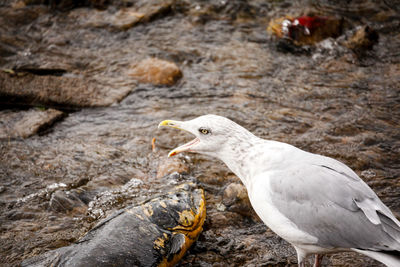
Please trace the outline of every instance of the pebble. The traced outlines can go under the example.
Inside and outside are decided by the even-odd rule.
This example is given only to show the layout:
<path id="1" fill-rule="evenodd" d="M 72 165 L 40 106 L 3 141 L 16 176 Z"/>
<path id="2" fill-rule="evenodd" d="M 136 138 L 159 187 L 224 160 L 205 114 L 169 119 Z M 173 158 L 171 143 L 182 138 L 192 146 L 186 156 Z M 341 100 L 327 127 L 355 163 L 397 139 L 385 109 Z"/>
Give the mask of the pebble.
<path id="1" fill-rule="evenodd" d="M 178 79 L 182 78 L 182 72 L 175 63 L 170 62 L 156 58 L 149 58 L 142 61 L 135 65 L 130 73 L 130 75 L 142 83 L 150 83 L 156 85 L 172 85 L 176 83 Z"/>
<path id="2" fill-rule="evenodd" d="M 179 157 L 174 157 L 170 158 L 166 158 L 161 161 L 157 169 L 157 178 L 161 178 L 165 176 L 176 172 L 180 174 L 189 173 L 189 166 Z"/>

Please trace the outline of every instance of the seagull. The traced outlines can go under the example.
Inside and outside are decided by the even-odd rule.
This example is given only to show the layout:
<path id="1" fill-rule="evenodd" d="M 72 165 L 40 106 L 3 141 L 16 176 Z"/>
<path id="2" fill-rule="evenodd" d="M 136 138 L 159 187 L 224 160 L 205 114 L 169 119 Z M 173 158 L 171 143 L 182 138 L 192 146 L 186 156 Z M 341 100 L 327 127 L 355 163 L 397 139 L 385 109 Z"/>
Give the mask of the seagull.
<path id="1" fill-rule="evenodd" d="M 355 251 L 379 261 L 390 267 L 400 267 L 400 223 L 389 209 L 374 192 L 356 173 L 343 163 L 332 158 L 307 152 L 288 144 L 276 141 L 261 139 L 233 121 L 221 116 L 209 114 L 187 121 L 165 120 L 158 125 L 184 130 L 194 135 L 195 139 L 172 150 L 168 155 L 170 157 L 182 152 L 193 152 L 215 157 L 223 161 L 234 174 L 238 176 L 246 187 L 251 204 L 257 214 L 271 230 L 291 244 L 297 251 L 298 267 L 305 267 L 305 260 L 310 255 L 315 255 L 314 267 L 320 266 L 323 254 L 350 251 Z"/>

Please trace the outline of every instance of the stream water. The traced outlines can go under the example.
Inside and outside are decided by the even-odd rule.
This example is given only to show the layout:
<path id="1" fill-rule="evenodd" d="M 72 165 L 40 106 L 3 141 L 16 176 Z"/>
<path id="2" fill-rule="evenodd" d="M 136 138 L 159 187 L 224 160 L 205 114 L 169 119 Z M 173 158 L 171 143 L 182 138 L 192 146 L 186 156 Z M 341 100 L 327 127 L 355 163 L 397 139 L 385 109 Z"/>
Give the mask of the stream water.
<path id="1" fill-rule="evenodd" d="M 308 151 L 336 158 L 353 168 L 397 215 L 400 210 L 400 4 L 393 1 L 352 1 L 340 6 L 334 1 L 175 1 L 169 9 L 151 20 L 122 31 L 104 27 L 90 28 L 81 21 L 93 12 L 93 8 L 83 7 L 66 11 L 46 11 L 30 23 L 13 30 L 22 42 L 29 40 L 23 51 L 10 60 L 3 61 L 3 66 L 33 64 L 68 70 L 64 75 L 88 77 L 102 83 L 129 89 L 131 94 L 110 106 L 69 110 L 66 117 L 51 127 L 28 139 L 11 138 L 0 141 L 0 265 L 13 266 L 23 259 L 75 242 L 100 219 L 118 209 L 163 192 L 171 184 L 183 182 L 179 178 L 168 180 L 157 178 L 157 168 L 165 159 L 169 150 L 191 139 L 189 134 L 169 129 L 157 129 L 158 123 L 165 119 L 184 120 L 211 113 L 229 117 L 262 138 L 287 142 Z M 207 217 L 204 230 L 194 246 L 183 259 L 179 266 L 295 266 L 297 261 L 293 249 L 269 230 L 245 204 L 228 206 L 224 201 L 224 193 L 229 185 L 241 183 L 220 161 L 199 155 L 187 154 L 178 156 L 178 160 L 185 164 L 197 183 L 205 189 L 207 201 Z M 345 35 L 359 26 L 369 25 L 379 33 L 379 43 L 360 57 L 333 38 L 308 48 L 307 52 L 294 54 L 277 48 L 277 39 L 266 32 L 269 20 L 289 14 L 302 15 L 311 10 L 324 15 L 343 17 L 346 22 Z M 132 63 L 150 57 L 155 57 L 176 62 L 184 76 L 173 86 L 159 86 L 138 83 L 128 75 Z M 343 253 L 327 257 L 323 262 L 328 266 L 381 266 L 370 259 L 351 253 Z M 152 151 L 151 140 L 156 139 L 156 149 Z"/>

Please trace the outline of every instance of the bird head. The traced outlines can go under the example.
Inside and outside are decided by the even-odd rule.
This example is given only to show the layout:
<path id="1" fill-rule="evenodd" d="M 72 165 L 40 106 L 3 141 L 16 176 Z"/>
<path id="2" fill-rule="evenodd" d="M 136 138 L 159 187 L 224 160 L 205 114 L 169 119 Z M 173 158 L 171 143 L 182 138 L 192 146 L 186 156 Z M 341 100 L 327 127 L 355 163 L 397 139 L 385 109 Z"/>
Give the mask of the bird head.
<path id="1" fill-rule="evenodd" d="M 193 152 L 218 157 L 219 152 L 224 149 L 224 146 L 227 142 L 231 134 L 242 127 L 225 117 L 209 114 L 187 121 L 165 120 L 160 123 L 159 127 L 165 126 L 187 131 L 195 136 L 193 140 L 172 150 L 167 156 L 170 157 L 182 152 Z"/>

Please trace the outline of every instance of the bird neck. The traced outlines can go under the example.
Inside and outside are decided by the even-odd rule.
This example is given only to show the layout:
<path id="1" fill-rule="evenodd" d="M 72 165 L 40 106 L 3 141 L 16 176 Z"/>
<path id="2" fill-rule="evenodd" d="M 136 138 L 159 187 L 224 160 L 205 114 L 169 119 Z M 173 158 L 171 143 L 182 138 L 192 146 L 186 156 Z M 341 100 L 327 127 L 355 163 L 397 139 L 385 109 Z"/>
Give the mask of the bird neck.
<path id="1" fill-rule="evenodd" d="M 228 139 L 222 149 L 218 153 L 217 157 L 224 162 L 233 173 L 238 176 L 246 187 L 250 186 L 250 181 L 252 173 L 250 161 L 254 158 L 251 155 L 254 150 L 253 148 L 263 141 L 262 140 L 246 130 L 245 134 L 235 135 Z"/>

